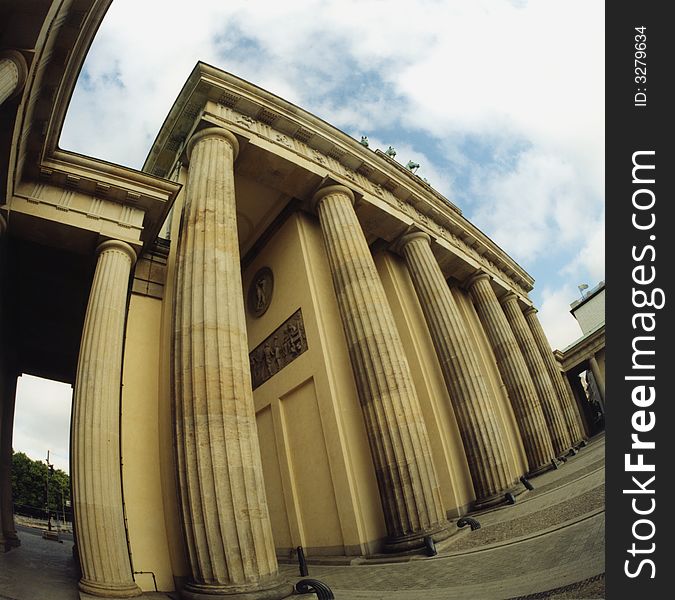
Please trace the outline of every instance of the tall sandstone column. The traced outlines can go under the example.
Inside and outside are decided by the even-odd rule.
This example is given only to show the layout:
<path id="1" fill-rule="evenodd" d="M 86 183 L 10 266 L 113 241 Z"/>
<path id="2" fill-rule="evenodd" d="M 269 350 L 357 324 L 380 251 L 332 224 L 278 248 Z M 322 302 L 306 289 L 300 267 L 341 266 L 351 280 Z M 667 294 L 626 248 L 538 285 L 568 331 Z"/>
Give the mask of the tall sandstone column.
<path id="1" fill-rule="evenodd" d="M 10 358 L 7 354 L 6 333 L 0 330 L 0 342 L 6 344 L 0 350 L 0 369 L 4 369 L 0 376 L 0 552 L 20 545 L 14 521 L 11 478 L 12 454 L 12 440 L 16 389 L 18 373 L 10 365 Z M 2 243 L 7 224 L 4 216 L 0 213 L 0 244 Z M 0 263 L 0 277 L 2 274 L 2 267 Z M 0 245 L 0 252 L 4 251 Z M 4 308 L 0 304 L 0 310 Z"/>
<path id="2" fill-rule="evenodd" d="M 404 350 L 391 310 L 364 235 L 353 207 L 354 197 L 352 191 L 340 184 L 321 188 L 314 196 L 355 378 L 371 449 L 388 535 L 385 547 L 389 552 L 423 546 L 423 537 L 430 534 L 437 540 L 448 537 L 449 533 L 432 458 L 428 435 Z"/>
<path id="3" fill-rule="evenodd" d="M 0 52 L 0 106 L 8 99 L 20 91 L 25 82 L 27 74 L 27 64 L 22 54 L 14 50 L 6 50 Z"/>
<path id="4" fill-rule="evenodd" d="M 503 501 L 505 492 L 514 484 L 509 477 L 504 435 L 496 416 L 496 409 L 467 332 L 457 304 L 430 247 L 430 237 L 424 233 L 414 233 L 403 236 L 398 245 L 405 259 L 432 338 L 457 419 L 476 495 L 475 508 L 482 508 Z"/>
<path id="5" fill-rule="evenodd" d="M 514 293 L 510 292 L 502 297 L 501 302 L 508 321 L 519 345 L 537 392 L 547 424 L 555 452 L 558 457 L 566 452 L 571 446 L 571 442 L 567 427 L 558 398 L 532 333 L 518 304 L 517 298 Z"/>
<path id="6" fill-rule="evenodd" d="M 474 302 L 477 312 L 495 355 L 496 361 L 514 411 L 529 464 L 529 475 L 536 475 L 550 468 L 554 452 L 542 408 L 539 403 L 534 385 L 517 342 L 491 285 L 489 274 L 479 273 L 469 279 L 466 284 Z"/>
<path id="7" fill-rule="evenodd" d="M 188 599 L 273 599 L 286 597 L 291 591 L 290 585 L 280 582 L 264 486 L 251 383 L 237 232 L 233 164 L 238 151 L 238 143 L 234 135 L 223 129 L 215 127 L 200 131 L 192 137 L 188 145 L 190 164 L 177 261 L 177 289 L 175 307 L 174 355 L 175 428 L 180 503 L 191 578 L 182 593 Z"/>
<path id="8" fill-rule="evenodd" d="M 594 355 L 589 358 L 589 365 L 594 378 L 596 382 L 604 410 L 605 402 L 605 381 L 604 376 L 600 370 L 597 360 Z"/>
<path id="9" fill-rule="evenodd" d="M 537 316 L 537 309 L 529 306 L 523 313 L 544 361 L 545 366 L 553 384 L 560 403 L 571 440 L 574 445 L 582 441 L 584 437 L 579 415 L 576 409 L 575 402 L 569 394 L 562 377 L 560 370 L 545 333 Z"/>
<path id="10" fill-rule="evenodd" d="M 582 410 L 580 403 L 580 399 L 577 394 L 574 390 L 570 381 L 569 376 L 565 373 L 563 376 L 563 382 L 570 396 L 573 400 L 577 411 L 580 416 L 581 429 L 583 433 L 585 440 L 589 435 L 589 429 L 587 423 L 587 419 L 586 415 Z M 578 376 L 576 378 L 578 381 Z"/>
<path id="11" fill-rule="evenodd" d="M 130 271 L 136 259 L 135 250 L 124 242 L 110 239 L 98 247 L 98 259 L 85 317 L 74 392 L 72 426 L 72 479 L 75 525 L 82 575 L 79 586 L 84 593 L 111 598 L 126 598 L 140 595 L 141 591 L 135 583 L 132 574 L 126 536 L 122 501 L 119 428 L 121 373 L 126 306 Z"/>
<path id="12" fill-rule="evenodd" d="M 12 479 L 11 475 L 12 467 L 12 436 L 13 432 L 15 400 L 18 374 L 9 370 L 5 374 L 5 378 L 0 401 L 0 552 L 21 545 L 16 529 L 13 512 Z"/>

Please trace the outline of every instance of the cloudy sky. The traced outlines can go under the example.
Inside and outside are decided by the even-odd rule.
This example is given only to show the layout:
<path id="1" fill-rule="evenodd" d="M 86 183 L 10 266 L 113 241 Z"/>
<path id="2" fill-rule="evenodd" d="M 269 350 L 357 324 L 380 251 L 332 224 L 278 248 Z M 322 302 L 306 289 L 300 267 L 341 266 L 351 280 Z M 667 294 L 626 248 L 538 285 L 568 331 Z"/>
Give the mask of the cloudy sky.
<path id="1" fill-rule="evenodd" d="M 418 173 L 463 210 L 464 214 L 524 267 L 536 280 L 532 296 L 552 345 L 561 349 L 582 335 L 569 311 L 569 303 L 580 296 L 576 285 L 586 282 L 591 288 L 604 277 L 604 3 L 600 0 L 299 0 L 180 0 L 114 0 L 91 48 L 72 99 L 60 143 L 63 148 L 139 169 L 161 124 L 194 65 L 199 59 L 247 80 L 302 107 L 356 138 L 367 135 L 372 148 L 396 147 L 398 160 L 421 163 Z"/>
<path id="2" fill-rule="evenodd" d="M 28 375 L 22 375 L 18 381 L 13 436 L 13 450 L 24 452 L 33 459 L 45 461 L 49 450 L 50 462 L 58 469 L 69 472 L 69 440 L 72 387 L 66 384 L 49 381 Z"/>

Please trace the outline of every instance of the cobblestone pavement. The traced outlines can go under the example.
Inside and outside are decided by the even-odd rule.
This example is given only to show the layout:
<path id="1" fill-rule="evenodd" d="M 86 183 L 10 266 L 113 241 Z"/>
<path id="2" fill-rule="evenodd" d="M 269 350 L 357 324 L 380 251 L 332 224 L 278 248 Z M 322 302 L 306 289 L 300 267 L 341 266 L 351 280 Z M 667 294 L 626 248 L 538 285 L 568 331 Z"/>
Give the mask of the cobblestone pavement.
<path id="1" fill-rule="evenodd" d="M 565 527 L 517 542 L 473 552 L 386 565 L 338 567 L 310 566 L 310 576 L 326 583 L 333 589 L 337 600 L 377 599 L 405 600 L 424 599 L 500 600 L 558 588 L 597 576 L 604 572 L 604 515 L 600 513 Z"/>
<path id="2" fill-rule="evenodd" d="M 548 472 L 532 480 L 535 490 L 518 495 L 517 504 L 472 515 L 480 521 L 481 528 L 473 532 L 466 527 L 439 546 L 439 555 L 429 558 L 418 556 L 399 557 L 396 561 L 360 560 L 351 565 L 309 564 L 309 577 L 319 579 L 330 586 L 338 600 L 536 600 L 543 598 L 554 600 L 604 599 L 604 437 L 599 437 L 559 469 Z M 77 570 L 71 556 L 72 541 L 61 544 L 42 540 L 37 533 L 21 528 L 22 547 L 0 555 L 0 600 L 77 600 Z M 299 580 L 297 565 L 280 565 L 281 576 L 295 582 Z M 146 598 L 159 598 L 159 594 L 148 594 Z"/>
<path id="3" fill-rule="evenodd" d="M 61 543 L 42 539 L 42 530 L 18 526 L 18 532 L 22 546 L 0 555 L 0 600 L 78 600 L 77 585 L 79 570 L 72 556 L 73 541 L 65 540 Z"/>
<path id="4" fill-rule="evenodd" d="M 310 565 L 309 576 L 327 583 L 335 594 L 336 600 L 492 600 L 549 598 L 559 600 L 604 599 L 604 438 L 600 437 L 559 469 L 550 471 L 532 480 L 535 490 L 519 496 L 515 505 L 471 515 L 480 520 L 481 528 L 473 532 L 464 530 L 443 544 L 438 556 L 432 558 L 408 557 L 404 562 L 377 564 L 373 561 L 351 566 Z M 292 576 L 297 567 L 282 565 L 282 573 Z"/>
<path id="5" fill-rule="evenodd" d="M 469 535 L 465 535 L 449 548 L 450 551 L 455 552 L 506 541 L 517 537 L 534 534 L 547 528 L 562 524 L 568 521 L 577 519 L 579 515 L 594 511 L 600 511 L 604 509 L 604 485 L 600 485 L 580 495 L 530 513 L 505 521 L 496 522 L 489 526 L 485 526 Z"/>
<path id="6" fill-rule="evenodd" d="M 511 599 L 509 600 L 537 600 L 545 598 L 551 600 L 577 600 L 581 598 L 602 598 L 604 594 L 605 578 L 604 573 L 586 580 L 551 590 Z"/>

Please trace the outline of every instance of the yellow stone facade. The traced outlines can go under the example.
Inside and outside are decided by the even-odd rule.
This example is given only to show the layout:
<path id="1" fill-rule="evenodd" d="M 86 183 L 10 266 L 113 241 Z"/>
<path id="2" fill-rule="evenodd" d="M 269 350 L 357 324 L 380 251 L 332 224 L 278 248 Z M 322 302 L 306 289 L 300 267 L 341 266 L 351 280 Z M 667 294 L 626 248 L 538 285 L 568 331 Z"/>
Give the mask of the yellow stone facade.
<path id="1" fill-rule="evenodd" d="M 72 88 L 87 47 L 110 2 L 79 2 L 77 28 L 68 3 L 49 5 L 40 36 L 26 30 L 22 48 L 35 48 L 31 55 L 0 54 L 0 108 L 14 126 L 3 134 L 3 195 L 0 215 L 3 291 L 1 311 L 0 500 L 3 545 L 16 546 L 8 484 L 15 377 L 23 371 L 75 384 L 72 435 L 73 490 L 83 594 L 109 598 L 132 597 L 151 590 L 180 590 L 184 598 L 283 598 L 292 591 L 278 576 L 278 561 L 289 561 L 299 545 L 309 557 L 355 557 L 423 549 L 426 537 L 441 542 L 457 530 L 454 520 L 470 511 L 503 503 L 524 474 L 537 475 L 584 437 L 583 422 L 531 308 L 532 278 L 433 188 L 380 151 L 373 152 L 311 114 L 251 84 L 202 63 L 197 64 L 164 122 L 141 172 L 60 150 L 56 143 Z M 54 288 L 53 311 L 43 309 L 22 274 L 47 282 L 51 276 L 69 284 Z M 75 49 L 65 62 L 52 59 L 64 49 Z"/>

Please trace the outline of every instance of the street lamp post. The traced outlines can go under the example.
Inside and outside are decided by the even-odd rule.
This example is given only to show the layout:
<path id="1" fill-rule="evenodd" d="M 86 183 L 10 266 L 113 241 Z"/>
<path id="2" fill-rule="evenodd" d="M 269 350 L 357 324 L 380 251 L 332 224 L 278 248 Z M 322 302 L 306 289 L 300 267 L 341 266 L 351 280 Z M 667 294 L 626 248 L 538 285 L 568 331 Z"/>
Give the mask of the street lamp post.
<path id="1" fill-rule="evenodd" d="M 62 530 L 66 531 L 66 520 L 65 509 L 64 490 L 62 486 L 61 488 L 62 512 Z"/>
<path id="2" fill-rule="evenodd" d="M 49 488 L 50 476 L 53 471 L 53 465 L 49 461 L 49 456 L 50 452 L 48 449 L 46 463 L 48 467 L 46 482 L 46 508 L 48 520 L 47 527 L 48 525 L 48 531 L 52 531 L 51 517 L 51 513 L 49 503 Z"/>

